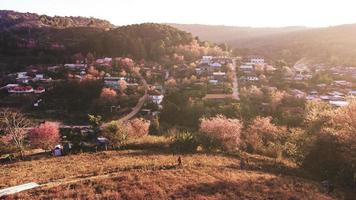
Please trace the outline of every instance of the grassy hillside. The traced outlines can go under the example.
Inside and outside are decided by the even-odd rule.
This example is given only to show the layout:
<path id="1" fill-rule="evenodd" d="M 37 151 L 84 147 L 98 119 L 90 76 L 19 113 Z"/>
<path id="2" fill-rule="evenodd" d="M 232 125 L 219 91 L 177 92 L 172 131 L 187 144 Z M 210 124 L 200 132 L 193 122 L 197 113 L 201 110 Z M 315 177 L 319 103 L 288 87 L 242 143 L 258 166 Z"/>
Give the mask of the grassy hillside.
<path id="1" fill-rule="evenodd" d="M 335 193 L 331 196 L 325 194 L 317 182 L 297 177 L 305 177 L 305 174 L 292 163 L 249 154 L 231 155 L 216 153 L 207 154 L 201 153 L 181 155 L 183 166 L 177 166 L 177 155 L 165 150 L 166 140 L 159 137 L 154 137 L 149 139 L 154 142 L 150 144 L 145 143 L 131 144 L 131 150 L 112 151 L 93 153 L 86 153 L 56 158 L 44 156 L 31 157 L 33 160 L 9 164 L 4 164 L 0 173 L 0 188 L 6 187 L 33 181 L 42 184 L 40 188 L 23 192 L 7 197 L 9 199 L 60 199 L 67 198 L 90 199 L 98 198 L 119 199 L 276 199 L 284 200 L 289 199 L 342 199 L 339 193 Z M 240 170 L 240 160 L 241 156 L 249 161 L 245 170 Z"/>

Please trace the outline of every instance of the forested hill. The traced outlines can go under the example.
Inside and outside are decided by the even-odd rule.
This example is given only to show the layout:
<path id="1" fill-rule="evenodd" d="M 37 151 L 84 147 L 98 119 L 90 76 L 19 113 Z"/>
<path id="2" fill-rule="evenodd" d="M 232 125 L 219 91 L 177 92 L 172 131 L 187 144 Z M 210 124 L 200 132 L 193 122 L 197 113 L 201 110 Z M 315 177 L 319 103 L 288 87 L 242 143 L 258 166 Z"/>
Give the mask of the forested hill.
<path id="1" fill-rule="evenodd" d="M 295 61 L 301 58 L 307 58 L 313 61 L 335 65 L 349 65 L 356 66 L 356 24 L 346 25 L 323 28 L 318 28 L 281 34 L 277 34 L 250 38 L 240 39 L 238 37 L 234 40 L 228 42 L 231 46 L 243 49 L 247 49 L 251 52 L 263 55 L 272 59 L 285 59 L 289 61 Z"/>
<path id="2" fill-rule="evenodd" d="M 12 11 L 4 10 L 0 10 L 0 30 L 12 29 L 17 28 L 25 27 L 30 28 L 38 28 L 45 27 L 58 28 L 81 27 L 87 27 L 104 28 L 102 29 L 110 28 L 114 28 L 114 25 L 109 22 L 108 21 L 94 18 L 76 17 L 64 17 L 56 16 L 52 17 L 45 15 L 40 15 L 32 13 L 23 13 Z"/>
<path id="3" fill-rule="evenodd" d="M 109 56 L 113 57 L 120 56 L 128 56 L 137 59 L 141 59 L 157 61 L 173 54 L 172 48 L 179 46 L 189 45 L 194 39 L 191 34 L 177 29 L 171 26 L 151 23 L 140 24 L 118 27 L 107 29 L 106 26 L 84 26 L 86 18 L 64 17 L 56 18 L 60 19 L 84 19 L 84 22 L 76 22 L 75 25 L 67 27 L 60 25 L 63 28 L 58 28 L 59 25 L 53 26 L 38 26 L 37 21 L 33 19 L 38 15 L 35 14 L 21 14 L 19 20 L 13 19 L 13 21 L 18 21 L 18 23 L 9 23 L 9 17 L 0 17 L 0 27 L 7 27 L 0 30 L 0 69 L 19 69 L 27 65 L 40 63 L 43 64 L 71 62 L 71 55 L 79 53 L 85 55 L 90 52 L 98 57 L 103 56 Z M 17 15 L 10 11 L 2 12 L 3 13 L 11 13 L 6 16 Z M 56 21 L 54 17 L 50 21 Z M 107 27 L 111 27 L 109 22 Z"/>

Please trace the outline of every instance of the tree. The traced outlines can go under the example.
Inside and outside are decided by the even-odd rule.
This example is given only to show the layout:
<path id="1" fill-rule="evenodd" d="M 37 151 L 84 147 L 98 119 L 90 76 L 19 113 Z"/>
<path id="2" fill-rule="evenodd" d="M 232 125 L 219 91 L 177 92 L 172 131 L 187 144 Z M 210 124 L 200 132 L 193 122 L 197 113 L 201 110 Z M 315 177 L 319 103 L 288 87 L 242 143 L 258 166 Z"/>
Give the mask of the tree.
<path id="1" fill-rule="evenodd" d="M 101 132 L 103 137 L 107 138 L 109 140 L 109 144 L 117 148 L 122 146 L 127 141 L 128 137 L 128 129 L 126 125 L 125 125 L 120 121 L 113 121 L 108 123 L 107 123 L 102 126 L 102 130 Z"/>
<path id="2" fill-rule="evenodd" d="M 132 137 L 142 137 L 148 135 L 150 124 L 150 122 L 141 118 L 136 118 L 132 120 L 128 123 L 128 135 Z"/>
<path id="3" fill-rule="evenodd" d="M 60 139 L 60 137 L 59 124 L 55 122 L 46 122 L 41 124 L 37 127 L 32 130 L 29 135 L 30 143 L 33 147 L 40 148 L 45 150 L 49 150 L 59 143 Z"/>
<path id="4" fill-rule="evenodd" d="M 123 93 L 127 88 L 127 82 L 124 80 L 119 80 L 118 82 L 120 91 Z"/>
<path id="5" fill-rule="evenodd" d="M 270 117 L 262 117 L 258 116 L 253 120 L 251 124 L 248 128 L 244 133 L 243 138 L 246 148 L 249 152 L 253 152 L 262 154 L 275 157 L 281 155 L 282 151 L 282 148 L 279 149 L 278 147 L 281 147 L 282 143 L 281 141 L 283 138 L 283 130 L 279 127 L 275 125 L 271 122 L 272 118 Z"/>
<path id="6" fill-rule="evenodd" d="M 240 143 L 240 134 L 242 125 L 238 119 L 229 119 L 222 115 L 218 115 L 218 116 L 210 118 L 202 118 L 200 126 L 200 132 L 210 140 L 209 145 L 214 148 L 219 148 L 225 150 L 234 150 L 238 148 Z"/>
<path id="7" fill-rule="evenodd" d="M 92 115 L 88 114 L 89 122 L 91 126 L 95 133 L 98 133 L 100 129 L 100 127 L 102 124 L 102 116 L 98 115 Z"/>
<path id="8" fill-rule="evenodd" d="M 116 91 L 110 88 L 103 88 L 101 92 L 100 97 L 102 99 L 110 102 L 114 101 L 117 95 Z"/>
<path id="9" fill-rule="evenodd" d="M 25 130 L 31 126 L 31 121 L 28 119 L 21 113 L 5 109 L 0 112 L 0 125 L 1 131 L 3 134 L 0 138 L 1 142 L 2 142 L 7 145 L 14 145 L 21 155 L 21 157 L 23 157 L 25 148 L 25 139 L 27 136 L 28 132 L 29 131 Z"/>

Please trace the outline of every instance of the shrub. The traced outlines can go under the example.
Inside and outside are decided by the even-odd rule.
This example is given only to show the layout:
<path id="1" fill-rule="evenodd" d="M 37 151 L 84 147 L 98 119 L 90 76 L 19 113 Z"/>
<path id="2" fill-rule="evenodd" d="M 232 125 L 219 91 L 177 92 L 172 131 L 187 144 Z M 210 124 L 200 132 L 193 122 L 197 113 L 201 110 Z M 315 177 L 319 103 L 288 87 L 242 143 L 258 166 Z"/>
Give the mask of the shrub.
<path id="1" fill-rule="evenodd" d="M 128 135 L 131 137 L 137 138 L 138 137 L 142 137 L 148 135 L 150 124 L 150 122 L 141 118 L 137 118 L 132 120 L 127 124 L 128 131 Z"/>
<path id="2" fill-rule="evenodd" d="M 160 124 L 158 118 L 156 118 L 152 120 L 150 124 L 149 130 L 149 134 L 153 135 L 157 135 L 160 134 Z"/>
<path id="3" fill-rule="evenodd" d="M 29 135 L 30 143 L 33 147 L 40 148 L 45 150 L 49 150 L 53 148 L 59 142 L 60 138 L 59 126 L 58 123 L 54 122 L 46 122 L 41 124 L 37 127 L 32 130 Z"/>
<path id="4" fill-rule="evenodd" d="M 172 140 L 171 147 L 174 151 L 181 152 L 195 152 L 198 146 L 197 138 L 197 134 L 186 131 L 182 131 L 180 132 L 176 132 L 173 136 Z"/>
<path id="5" fill-rule="evenodd" d="M 122 122 L 118 121 L 112 121 L 102 126 L 102 136 L 106 137 L 109 141 L 109 144 L 117 148 L 122 147 L 120 146 L 124 145 L 128 138 L 128 130 L 127 128 Z"/>
<path id="6" fill-rule="evenodd" d="M 206 148 L 211 150 L 214 149 L 230 150 L 234 150 L 238 148 L 240 143 L 240 134 L 242 125 L 238 119 L 230 119 L 221 115 L 211 118 L 201 118 L 200 131 L 202 135 L 201 141 Z"/>
<path id="7" fill-rule="evenodd" d="M 283 129 L 273 124 L 270 117 L 256 117 L 248 128 L 243 136 L 244 145 L 247 151 L 253 153 L 257 153 L 269 156 L 276 157 L 282 155 L 283 148 L 282 147 L 282 141 L 286 135 L 283 135 Z"/>

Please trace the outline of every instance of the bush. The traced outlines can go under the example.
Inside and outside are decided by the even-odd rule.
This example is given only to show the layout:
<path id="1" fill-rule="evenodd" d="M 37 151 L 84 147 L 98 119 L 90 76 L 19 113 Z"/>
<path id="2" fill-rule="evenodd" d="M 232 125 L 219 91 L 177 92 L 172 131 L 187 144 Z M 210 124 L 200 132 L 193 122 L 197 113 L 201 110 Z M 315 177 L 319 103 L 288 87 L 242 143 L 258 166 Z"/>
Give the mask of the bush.
<path id="1" fill-rule="evenodd" d="M 230 119 L 221 115 L 211 118 L 201 118 L 200 131 L 202 134 L 201 140 L 202 144 L 206 149 L 211 150 L 217 149 L 226 150 L 235 150 L 239 147 L 240 141 L 240 134 L 242 125 L 238 119 Z"/>
<path id="2" fill-rule="evenodd" d="M 128 135 L 135 138 L 142 137 L 148 135 L 149 132 L 150 122 L 141 118 L 137 118 L 128 122 L 127 126 L 128 130 Z"/>
<path id="3" fill-rule="evenodd" d="M 108 139 L 109 140 L 109 144 L 113 146 L 114 147 L 118 148 L 124 145 L 128 139 L 128 130 L 127 128 L 122 122 L 118 121 L 112 121 L 102 126 L 102 136 Z"/>
<path id="4" fill-rule="evenodd" d="M 179 152 L 192 152 L 196 151 L 198 146 L 197 135 L 196 133 L 192 133 L 187 131 L 181 131 L 183 132 L 178 132 L 174 134 L 171 145 L 171 147 L 174 151 Z"/>
<path id="5" fill-rule="evenodd" d="M 264 155 L 273 157 L 277 157 L 282 155 L 283 147 L 283 139 L 285 139 L 285 135 L 283 133 L 286 131 L 281 128 L 271 123 L 271 117 L 256 117 L 246 131 L 243 137 L 244 146 L 248 152 L 253 153 L 258 153 Z"/>

